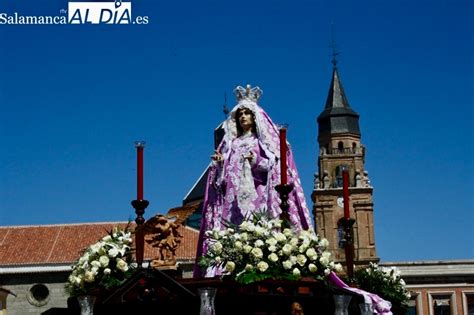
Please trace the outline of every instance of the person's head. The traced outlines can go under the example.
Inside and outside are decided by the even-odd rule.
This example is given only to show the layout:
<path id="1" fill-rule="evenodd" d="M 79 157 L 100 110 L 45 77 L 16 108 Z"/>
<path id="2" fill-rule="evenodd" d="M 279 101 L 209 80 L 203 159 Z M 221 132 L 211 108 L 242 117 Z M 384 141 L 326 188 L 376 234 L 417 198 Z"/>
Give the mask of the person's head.
<path id="1" fill-rule="evenodd" d="M 235 114 L 236 125 L 237 125 L 238 136 L 242 135 L 245 131 L 251 130 L 252 132 L 256 132 L 255 118 L 255 114 L 249 109 L 245 107 L 238 108 Z"/>

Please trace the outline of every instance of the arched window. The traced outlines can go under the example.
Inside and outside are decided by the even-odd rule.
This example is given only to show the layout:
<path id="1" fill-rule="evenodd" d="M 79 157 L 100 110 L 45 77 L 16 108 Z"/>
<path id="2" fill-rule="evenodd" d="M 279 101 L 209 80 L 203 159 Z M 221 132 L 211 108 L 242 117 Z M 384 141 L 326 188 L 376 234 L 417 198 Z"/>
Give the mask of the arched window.
<path id="1" fill-rule="evenodd" d="M 338 144 L 338 149 L 339 153 L 344 153 L 344 145 L 342 141 L 339 141 Z"/>
<path id="2" fill-rule="evenodd" d="M 344 218 L 342 218 L 338 221 L 337 225 L 338 227 L 337 232 L 338 230 L 338 244 L 339 248 L 343 248 L 345 247 L 346 239 L 345 237 L 346 233 L 344 225 Z M 351 228 L 351 233 L 354 238 L 354 231 L 352 226 Z"/>
<path id="3" fill-rule="evenodd" d="M 354 154 L 356 153 L 357 145 L 354 141 L 352 144 L 352 150 Z"/>
<path id="4" fill-rule="evenodd" d="M 342 187 L 343 185 L 343 177 L 342 173 L 344 169 L 347 169 L 347 166 L 345 165 L 340 165 L 336 167 L 335 172 L 335 181 L 334 186 L 337 187 Z"/>

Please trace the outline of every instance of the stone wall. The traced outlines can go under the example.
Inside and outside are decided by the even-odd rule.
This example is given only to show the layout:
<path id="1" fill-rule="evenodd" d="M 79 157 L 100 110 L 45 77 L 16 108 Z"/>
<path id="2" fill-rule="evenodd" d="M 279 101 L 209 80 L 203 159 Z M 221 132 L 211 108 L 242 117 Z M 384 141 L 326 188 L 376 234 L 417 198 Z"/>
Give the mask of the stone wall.
<path id="1" fill-rule="evenodd" d="M 7 314 L 12 315 L 37 314 L 56 314 L 67 308 L 67 296 L 64 289 L 64 285 L 68 277 L 68 273 L 55 272 L 55 273 L 18 274 L 12 275 L 1 275 L 0 282 L 2 286 L 7 288 L 17 296 L 8 295 L 6 303 L 7 310 Z"/>

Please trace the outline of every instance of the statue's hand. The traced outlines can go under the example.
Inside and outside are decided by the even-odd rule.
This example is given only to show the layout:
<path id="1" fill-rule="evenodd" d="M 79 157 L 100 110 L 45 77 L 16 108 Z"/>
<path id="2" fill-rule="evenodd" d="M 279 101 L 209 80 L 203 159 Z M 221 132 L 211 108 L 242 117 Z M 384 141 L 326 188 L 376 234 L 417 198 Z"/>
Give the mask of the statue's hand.
<path id="1" fill-rule="evenodd" d="M 223 160 L 223 155 L 216 150 L 215 153 L 216 154 L 211 155 L 211 159 L 214 161 L 218 162 L 222 162 Z"/>
<path id="2" fill-rule="evenodd" d="M 252 151 L 246 156 L 244 156 L 244 159 L 246 159 L 251 163 L 253 162 L 254 158 L 254 154 Z"/>

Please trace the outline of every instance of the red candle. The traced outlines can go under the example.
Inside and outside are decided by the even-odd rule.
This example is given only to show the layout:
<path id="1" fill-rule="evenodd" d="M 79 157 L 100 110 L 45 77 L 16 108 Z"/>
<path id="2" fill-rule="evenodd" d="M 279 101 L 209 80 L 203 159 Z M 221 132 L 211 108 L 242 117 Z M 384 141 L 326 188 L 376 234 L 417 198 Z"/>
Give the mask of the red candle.
<path id="1" fill-rule="evenodd" d="M 349 174 L 348 170 L 344 169 L 342 173 L 343 177 L 343 192 L 344 212 L 344 217 L 346 220 L 350 218 L 349 205 L 349 188 L 348 190 L 349 184 Z"/>
<path id="2" fill-rule="evenodd" d="M 283 185 L 287 184 L 287 151 L 286 132 L 286 128 L 281 128 L 279 133 L 280 137 L 280 156 L 281 176 L 281 185 Z"/>
<path id="3" fill-rule="evenodd" d="M 141 141 L 136 141 L 135 145 L 137 149 L 137 200 L 143 200 L 143 151 L 145 144 L 145 142 Z"/>

